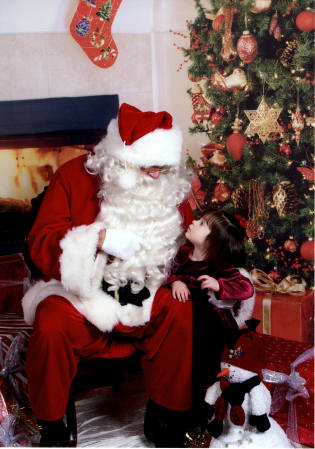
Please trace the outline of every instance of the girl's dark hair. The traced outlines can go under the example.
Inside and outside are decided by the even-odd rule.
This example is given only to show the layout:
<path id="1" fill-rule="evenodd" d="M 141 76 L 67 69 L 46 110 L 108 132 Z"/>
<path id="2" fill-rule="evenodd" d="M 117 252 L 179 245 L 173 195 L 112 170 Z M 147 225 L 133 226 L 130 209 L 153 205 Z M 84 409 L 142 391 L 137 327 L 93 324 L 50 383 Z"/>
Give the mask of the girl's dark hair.
<path id="1" fill-rule="evenodd" d="M 230 267 L 240 267 L 244 266 L 246 260 L 245 243 L 246 234 L 244 228 L 242 228 L 237 219 L 227 212 L 221 211 L 206 211 L 202 216 L 202 218 L 207 224 L 210 230 L 210 233 L 206 240 L 206 249 L 205 260 L 209 261 L 210 268 L 214 274 Z"/>

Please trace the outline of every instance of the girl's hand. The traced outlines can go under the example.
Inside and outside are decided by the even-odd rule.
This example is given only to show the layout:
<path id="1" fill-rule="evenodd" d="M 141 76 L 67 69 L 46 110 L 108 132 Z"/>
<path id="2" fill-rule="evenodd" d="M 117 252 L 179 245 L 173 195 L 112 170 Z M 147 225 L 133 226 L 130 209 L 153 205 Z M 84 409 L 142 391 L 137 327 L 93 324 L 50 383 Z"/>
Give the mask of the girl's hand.
<path id="1" fill-rule="evenodd" d="M 189 299 L 190 293 L 190 292 L 186 284 L 181 281 L 174 281 L 172 284 L 172 294 L 173 298 L 177 299 L 181 302 L 185 302 Z"/>
<path id="2" fill-rule="evenodd" d="M 220 286 L 218 281 L 214 278 L 207 275 L 203 275 L 199 277 L 198 278 L 197 280 L 201 281 L 201 289 L 209 289 L 213 291 L 217 292 L 220 290 Z"/>

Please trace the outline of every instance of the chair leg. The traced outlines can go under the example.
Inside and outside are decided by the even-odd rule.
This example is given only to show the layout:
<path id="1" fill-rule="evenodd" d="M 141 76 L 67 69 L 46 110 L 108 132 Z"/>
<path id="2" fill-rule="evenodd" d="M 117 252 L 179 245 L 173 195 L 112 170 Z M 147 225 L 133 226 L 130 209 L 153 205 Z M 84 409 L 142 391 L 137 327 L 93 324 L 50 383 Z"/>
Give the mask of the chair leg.
<path id="1" fill-rule="evenodd" d="M 73 394 L 72 396 L 70 392 L 70 394 L 66 412 L 66 425 L 69 432 L 69 447 L 76 447 L 77 445 L 77 421 L 75 405 Z"/>

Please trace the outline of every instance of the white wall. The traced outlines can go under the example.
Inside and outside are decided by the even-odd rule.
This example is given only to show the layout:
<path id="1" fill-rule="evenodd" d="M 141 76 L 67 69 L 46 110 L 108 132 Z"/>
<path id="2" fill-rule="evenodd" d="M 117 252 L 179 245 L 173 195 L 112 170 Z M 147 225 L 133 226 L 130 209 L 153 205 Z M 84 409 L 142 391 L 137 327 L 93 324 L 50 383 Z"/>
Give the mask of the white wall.
<path id="1" fill-rule="evenodd" d="M 189 38 L 185 39 L 168 31 L 170 30 L 183 33 L 184 35 L 188 35 L 188 31 L 186 27 L 186 20 L 190 20 L 196 16 L 196 12 L 193 0 L 155 0 L 154 5 L 154 38 L 156 57 L 157 91 L 157 96 L 158 100 L 157 109 L 165 108 L 173 115 L 183 131 L 184 139 L 183 157 L 186 158 L 186 149 L 195 157 L 198 158 L 200 154 L 200 148 L 203 144 L 208 142 L 206 137 L 195 136 L 189 135 L 188 128 L 192 126 L 191 117 L 193 111 L 190 97 L 187 93 L 187 89 L 194 84 L 188 80 L 187 71 L 188 64 L 184 62 L 184 54 L 176 48 L 178 46 L 189 47 Z M 181 64 L 183 64 L 183 68 L 179 69 Z"/>
<path id="2" fill-rule="evenodd" d="M 79 2 L 78 0 L 0 0 L 0 34 L 15 33 L 64 33 L 68 32 L 70 23 Z M 149 33 L 153 25 L 153 0 L 123 0 L 117 13 L 112 28 L 113 33 Z"/>
<path id="3" fill-rule="evenodd" d="M 186 20 L 195 17 L 196 13 L 193 0 L 123 0 L 118 10 L 112 26 L 113 36 L 119 51 L 118 58 L 112 66 L 106 69 L 99 68 L 93 64 L 69 33 L 69 25 L 80 0 L 0 0 L 0 86 L 0 100 L 92 95 L 118 93 L 121 101 L 125 101 L 142 109 L 168 110 L 182 129 L 184 134 L 184 149 L 189 148 L 194 156 L 199 157 L 199 149 L 202 144 L 199 137 L 189 135 L 188 128 L 191 124 L 192 106 L 186 91 L 193 84 L 188 80 L 186 66 L 182 70 L 176 71 L 185 58 L 173 45 L 174 41 L 179 45 L 189 45 L 189 40 L 170 34 L 169 29 L 186 33 Z"/>

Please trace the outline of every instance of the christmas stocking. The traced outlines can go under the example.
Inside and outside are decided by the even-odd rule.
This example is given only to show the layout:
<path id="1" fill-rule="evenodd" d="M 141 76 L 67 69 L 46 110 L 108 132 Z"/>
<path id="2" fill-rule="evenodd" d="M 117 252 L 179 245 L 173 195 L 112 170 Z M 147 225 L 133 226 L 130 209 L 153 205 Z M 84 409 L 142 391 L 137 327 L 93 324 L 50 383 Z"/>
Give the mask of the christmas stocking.
<path id="1" fill-rule="evenodd" d="M 110 67 L 115 61 L 118 55 L 118 50 L 111 34 L 111 28 L 114 18 L 122 0 L 79 0 L 79 4 L 70 25 L 70 30 L 71 34 L 85 52 L 91 61 L 98 66 L 104 68 Z"/>

